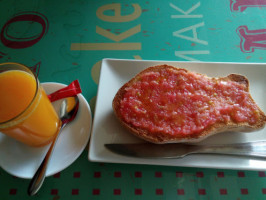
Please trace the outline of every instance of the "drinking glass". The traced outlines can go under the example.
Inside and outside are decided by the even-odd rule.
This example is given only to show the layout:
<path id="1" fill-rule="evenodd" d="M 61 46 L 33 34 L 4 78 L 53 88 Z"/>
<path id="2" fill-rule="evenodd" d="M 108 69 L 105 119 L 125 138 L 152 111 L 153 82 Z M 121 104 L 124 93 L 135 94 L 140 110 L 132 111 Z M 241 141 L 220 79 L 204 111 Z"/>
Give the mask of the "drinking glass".
<path id="1" fill-rule="evenodd" d="M 0 132 L 17 140 L 31 146 L 43 146 L 47 144 L 52 140 L 59 128 L 61 123 L 58 116 L 46 94 L 35 74 L 27 67 L 18 63 L 4 63 L 0 65 Z"/>

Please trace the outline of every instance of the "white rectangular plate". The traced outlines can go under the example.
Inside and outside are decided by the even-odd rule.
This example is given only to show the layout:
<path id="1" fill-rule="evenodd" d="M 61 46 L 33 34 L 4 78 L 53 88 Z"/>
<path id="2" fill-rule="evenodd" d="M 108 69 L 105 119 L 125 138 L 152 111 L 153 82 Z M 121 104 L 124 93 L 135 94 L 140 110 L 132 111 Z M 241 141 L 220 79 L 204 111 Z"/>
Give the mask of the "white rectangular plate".
<path id="1" fill-rule="evenodd" d="M 148 67 L 157 65 L 166 64 L 186 69 L 207 75 L 211 77 L 222 77 L 234 73 L 245 75 L 250 80 L 250 89 L 251 95 L 264 112 L 266 111 L 266 64 L 244 63 L 207 63 L 162 61 L 129 60 L 105 59 L 102 62 L 96 105 L 88 158 L 92 161 L 99 162 L 124 163 L 137 164 L 163 165 L 172 166 L 195 167 L 213 168 L 251 170 L 266 170 L 266 160 L 260 159 L 255 159 L 246 157 L 218 155 L 190 155 L 184 158 L 176 159 L 156 159 L 136 158 L 118 155 L 105 148 L 104 144 L 113 143 L 139 143 L 143 141 L 135 137 L 124 128 L 120 124 L 113 113 L 112 106 L 112 101 L 116 93 L 121 86 L 132 78 L 138 73 Z M 266 128 L 256 132 L 246 133 L 220 133 L 205 140 L 200 143 L 207 144 L 219 144 L 247 142 L 262 140 L 266 140 Z"/>

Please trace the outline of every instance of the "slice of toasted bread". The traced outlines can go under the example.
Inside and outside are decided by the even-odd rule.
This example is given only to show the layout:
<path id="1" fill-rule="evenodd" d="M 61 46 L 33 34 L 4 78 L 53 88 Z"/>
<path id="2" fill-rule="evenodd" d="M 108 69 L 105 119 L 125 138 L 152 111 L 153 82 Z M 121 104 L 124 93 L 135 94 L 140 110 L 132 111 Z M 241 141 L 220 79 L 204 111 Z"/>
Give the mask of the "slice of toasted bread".
<path id="1" fill-rule="evenodd" d="M 197 142 L 202 140 L 210 136 L 220 132 L 231 131 L 237 131 L 244 132 L 257 130 L 263 128 L 266 122 L 266 117 L 262 110 L 258 107 L 253 99 L 249 93 L 249 82 L 247 78 L 241 75 L 235 74 L 231 74 L 226 77 L 218 78 L 210 78 L 204 75 L 197 73 L 187 71 L 189 70 L 174 67 L 167 65 L 160 65 L 147 68 L 138 74 L 119 89 L 113 100 L 113 109 L 115 114 L 123 126 L 124 125 L 132 133 L 136 136 L 150 142 L 159 144 L 168 143 L 193 142 Z M 124 97 L 127 92 L 128 88 L 133 87 L 136 83 L 142 79 L 143 75 L 152 72 L 157 72 L 161 73 L 162 70 L 169 70 L 174 73 L 193 73 L 202 77 L 199 78 L 205 78 L 210 81 L 217 82 L 223 82 L 227 84 L 236 83 L 241 86 L 237 86 L 237 87 L 248 93 L 249 102 L 251 102 L 255 108 L 256 114 L 256 120 L 251 123 L 248 121 L 236 121 L 231 118 L 228 120 L 218 120 L 214 123 L 209 125 L 205 127 L 200 131 L 193 133 L 193 132 L 186 134 L 179 134 L 178 131 L 170 133 L 162 129 L 161 131 L 152 131 L 146 127 L 139 125 L 137 126 L 125 119 L 125 113 L 121 109 L 121 103 Z M 149 112 L 153 112 L 153 110 L 148 110 Z"/>

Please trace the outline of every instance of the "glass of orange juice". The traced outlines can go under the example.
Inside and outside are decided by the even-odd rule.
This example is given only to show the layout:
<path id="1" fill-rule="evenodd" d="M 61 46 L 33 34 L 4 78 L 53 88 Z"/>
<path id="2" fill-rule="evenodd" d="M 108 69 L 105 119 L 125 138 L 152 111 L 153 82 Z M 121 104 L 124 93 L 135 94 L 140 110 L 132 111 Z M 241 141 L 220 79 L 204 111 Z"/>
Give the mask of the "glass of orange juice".
<path id="1" fill-rule="evenodd" d="M 18 63 L 4 63 L 0 65 L 0 132 L 28 145 L 33 146 L 43 146 L 47 144 L 52 140 L 59 128 L 61 122 L 58 116 L 36 76 L 28 67 Z"/>

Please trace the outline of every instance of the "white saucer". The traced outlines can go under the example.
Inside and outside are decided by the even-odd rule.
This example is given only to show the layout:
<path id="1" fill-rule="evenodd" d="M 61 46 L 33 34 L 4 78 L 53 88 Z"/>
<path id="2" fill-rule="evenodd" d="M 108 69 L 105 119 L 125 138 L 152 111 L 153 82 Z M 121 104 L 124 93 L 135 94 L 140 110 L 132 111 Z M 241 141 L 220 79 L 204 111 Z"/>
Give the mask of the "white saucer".
<path id="1" fill-rule="evenodd" d="M 88 142 L 90 135 L 92 120 L 91 112 L 90 107 L 83 95 L 79 94 L 80 105 L 78 113 L 75 120 L 66 126 L 63 130 L 59 137 L 49 164 L 46 174 L 46 176 L 50 176 L 64 169 L 74 162 L 80 155 L 86 146 Z M 44 157 L 48 149 L 49 145 L 45 147 L 37 148 L 27 146 L 1 133 L 0 134 L 0 166 L 7 172 L 17 177 L 31 179 Z M 62 84 L 49 82 L 50 83 L 44 83 L 42 84 L 47 94 L 49 94 L 57 90 L 66 86 Z M 61 100 L 53 103 L 54 106 L 58 113 Z"/>

